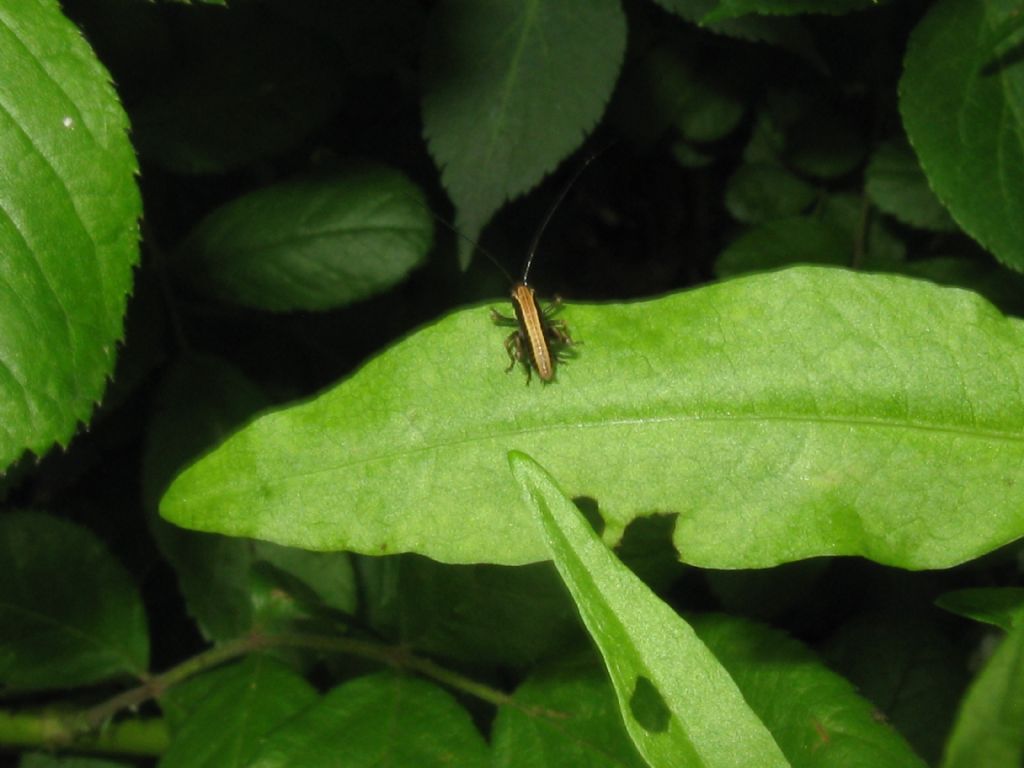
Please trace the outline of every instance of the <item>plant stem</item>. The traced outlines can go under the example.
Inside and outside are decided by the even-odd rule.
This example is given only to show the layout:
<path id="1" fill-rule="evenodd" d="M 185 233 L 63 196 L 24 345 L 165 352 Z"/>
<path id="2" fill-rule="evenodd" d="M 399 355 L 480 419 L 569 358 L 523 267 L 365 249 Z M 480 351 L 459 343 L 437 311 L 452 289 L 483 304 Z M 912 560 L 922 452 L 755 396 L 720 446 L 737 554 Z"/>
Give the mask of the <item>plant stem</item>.
<path id="1" fill-rule="evenodd" d="M 116 714 L 163 695 L 170 688 L 204 671 L 246 654 L 271 648 L 295 648 L 357 656 L 425 676 L 439 683 L 496 706 L 514 706 L 530 713 L 534 710 L 518 704 L 511 695 L 411 653 L 405 646 L 375 643 L 346 637 L 299 633 L 270 635 L 254 632 L 200 653 L 135 687 L 122 692 L 90 708 L 74 712 L 0 713 L 0 746 L 71 747 L 88 751 L 128 754 L 160 754 L 169 742 L 165 724 L 157 718 L 127 720 L 115 723 L 109 722 Z"/>

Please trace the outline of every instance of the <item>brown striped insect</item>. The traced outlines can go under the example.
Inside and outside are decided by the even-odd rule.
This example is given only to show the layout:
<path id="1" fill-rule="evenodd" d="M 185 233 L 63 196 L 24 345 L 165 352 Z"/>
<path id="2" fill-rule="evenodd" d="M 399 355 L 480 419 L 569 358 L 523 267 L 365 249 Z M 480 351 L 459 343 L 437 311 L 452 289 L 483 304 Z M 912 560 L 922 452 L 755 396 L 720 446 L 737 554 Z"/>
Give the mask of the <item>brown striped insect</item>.
<path id="1" fill-rule="evenodd" d="M 491 316 L 495 324 L 517 328 L 506 339 L 504 345 L 510 361 L 506 371 L 511 371 L 519 362 L 526 371 L 528 385 L 534 370 L 543 383 L 554 381 L 556 364 L 571 356 L 571 347 L 575 345 L 565 321 L 553 317 L 560 305 L 558 297 L 550 306 L 542 307 L 533 288 L 528 283 L 528 275 L 543 234 L 557 209 L 575 182 L 597 154 L 593 154 L 581 165 L 565 185 L 549 209 L 534 237 L 527 255 L 520 280 L 514 283 L 510 292 L 515 317 L 509 317 L 491 309 Z"/>

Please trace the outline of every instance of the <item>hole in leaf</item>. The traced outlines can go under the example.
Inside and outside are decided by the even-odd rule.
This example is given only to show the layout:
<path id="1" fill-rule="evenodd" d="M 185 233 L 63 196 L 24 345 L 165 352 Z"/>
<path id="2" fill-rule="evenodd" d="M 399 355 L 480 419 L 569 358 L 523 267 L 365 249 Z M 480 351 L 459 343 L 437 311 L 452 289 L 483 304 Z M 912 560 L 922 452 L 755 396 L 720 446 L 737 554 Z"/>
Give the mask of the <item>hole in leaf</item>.
<path id="1" fill-rule="evenodd" d="M 670 716 L 670 712 L 662 696 L 648 678 L 638 675 L 629 704 L 631 713 L 636 722 L 648 732 L 661 733 L 667 730 Z"/>
<path id="2" fill-rule="evenodd" d="M 591 527 L 599 536 L 603 535 L 605 525 L 604 520 L 600 513 L 597 500 L 592 497 L 583 496 L 573 497 L 573 502 L 585 518 Z"/>

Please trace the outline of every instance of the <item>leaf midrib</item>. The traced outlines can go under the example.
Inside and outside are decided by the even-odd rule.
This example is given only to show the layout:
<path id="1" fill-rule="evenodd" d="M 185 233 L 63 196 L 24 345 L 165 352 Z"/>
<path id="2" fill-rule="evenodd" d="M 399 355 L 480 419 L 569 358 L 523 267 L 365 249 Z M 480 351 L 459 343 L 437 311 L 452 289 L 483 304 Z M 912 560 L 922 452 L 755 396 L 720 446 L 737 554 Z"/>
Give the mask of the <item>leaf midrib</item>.
<path id="1" fill-rule="evenodd" d="M 430 444 L 393 451 L 330 466 L 278 476 L 289 479 L 301 478 L 345 470 L 356 466 L 400 459 L 422 453 L 478 442 L 486 442 L 535 433 L 577 429 L 588 429 L 682 422 L 771 423 L 816 424 L 847 428 L 900 429 L 1006 442 L 1024 445 L 1024 430 L 1018 432 L 990 429 L 961 427 L 925 422 L 879 418 L 832 417 L 817 415 L 792 414 L 776 416 L 752 415 L 696 415 L 605 420 L 600 422 L 565 424 L 547 424 L 435 442 Z M 247 477 L 244 472 L 236 477 Z"/>

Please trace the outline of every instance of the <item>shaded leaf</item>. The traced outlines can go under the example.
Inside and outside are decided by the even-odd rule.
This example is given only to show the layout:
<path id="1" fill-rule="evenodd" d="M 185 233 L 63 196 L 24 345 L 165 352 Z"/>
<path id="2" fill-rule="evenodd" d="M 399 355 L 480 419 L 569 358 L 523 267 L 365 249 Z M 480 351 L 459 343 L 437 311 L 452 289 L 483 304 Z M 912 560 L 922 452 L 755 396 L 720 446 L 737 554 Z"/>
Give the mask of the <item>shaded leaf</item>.
<path id="1" fill-rule="evenodd" d="M 861 615 L 844 625 L 829 639 L 824 654 L 831 667 L 842 674 L 856 686 L 859 693 L 874 704 L 894 728 L 906 738 L 929 764 L 935 764 L 941 755 L 945 737 L 952 723 L 961 696 L 968 681 L 966 655 L 950 638 L 950 634 L 931 614 L 921 615 L 902 609 Z"/>
<path id="2" fill-rule="evenodd" d="M 936 605 L 953 613 L 985 623 L 993 625 L 1007 631 L 1024 624 L 1024 588 L 1004 587 L 1000 588 L 981 588 L 960 590 L 946 593 L 936 600 Z"/>
<path id="3" fill-rule="evenodd" d="M 206 293 L 242 305 L 275 311 L 332 309 L 365 299 L 391 288 L 424 260 L 433 240 L 433 223 L 421 191 L 402 174 L 384 166 L 361 166 L 340 174 L 281 183 L 242 196 L 211 213 L 182 244 L 182 269 L 193 284 Z"/>
<path id="4" fill-rule="evenodd" d="M 1024 485 L 1017 480 L 1024 447 L 1024 323 L 1004 317 L 977 295 L 896 276 L 804 267 L 727 282 L 651 301 L 619 305 L 567 306 L 562 315 L 584 346 L 576 359 L 560 367 L 554 385 L 525 387 L 519 371 L 505 374 L 504 329 L 493 327 L 484 307 L 454 313 L 397 344 L 340 385 L 311 401 L 260 417 L 180 475 L 162 500 L 161 514 L 180 525 L 316 549 L 346 549 L 374 554 L 415 551 L 445 562 L 524 563 L 545 557 L 536 523 L 514 504 L 514 486 L 495 469 L 503 450 L 528 449 L 554 468 L 571 494 L 596 499 L 611 541 L 633 517 L 657 511 L 679 512 L 674 539 L 684 561 L 707 567 L 765 567 L 810 556 L 852 554 L 907 568 L 946 567 L 975 557 L 1024 535 Z"/>
<path id="5" fill-rule="evenodd" d="M 813 203 L 817 195 L 815 188 L 776 164 L 744 164 L 730 177 L 725 191 L 724 202 L 731 215 L 738 220 L 749 223 L 757 223 L 799 214 Z"/>
<path id="6" fill-rule="evenodd" d="M 1024 730 L 1020 727 L 1024 719 L 1024 624 L 1018 624 L 1009 632 L 973 682 L 964 699 L 941 763 L 942 768 L 973 768 L 984 765 L 993 768 L 1016 768 L 1024 758 Z"/>
<path id="7" fill-rule="evenodd" d="M 991 45 L 1000 26 L 1020 8 L 1016 0 L 991 0 L 979 3 L 968 0 L 942 0 L 932 5 L 909 39 L 900 86 L 900 108 L 907 134 L 933 189 L 960 226 L 1000 260 L 1019 271 L 1024 271 L 1024 67 L 1007 62 L 990 65 Z"/>
<path id="8" fill-rule="evenodd" d="M 811 14 L 818 13 L 837 15 L 869 7 L 877 3 L 878 0 L 806 0 L 718 0 L 716 8 L 704 17 L 703 21 L 707 23 L 740 17 L 750 14 L 779 15 Z"/>
<path id="9" fill-rule="evenodd" d="M 267 739 L 255 758 L 248 765 L 252 768 L 282 768 L 293 766 L 316 768 L 343 765 L 349 768 L 386 765 L 447 766 L 484 766 L 488 764 L 488 748 L 466 711 L 448 694 L 430 683 L 389 673 L 382 673 L 356 679 L 335 688 L 314 705 L 279 729 Z"/>
<path id="10" fill-rule="evenodd" d="M 580 639 L 579 618 L 554 569 L 547 563 L 514 568 L 484 565 L 455 566 L 440 564 L 426 558 L 409 555 L 389 558 L 364 558 L 358 561 L 367 618 L 375 630 L 421 652 L 475 664 L 514 666 L 529 665 Z"/>
<path id="11" fill-rule="evenodd" d="M 925 764 L 910 748 L 900 735 L 878 717 L 870 703 L 856 694 L 850 683 L 825 667 L 809 650 L 780 632 L 736 618 L 712 615 L 693 618 L 693 629 L 732 677 L 750 707 L 765 723 L 792 764 L 797 767 L 872 768 L 924 768 Z"/>
<path id="12" fill-rule="evenodd" d="M 143 158 L 172 172 L 192 174 L 221 173 L 239 168 L 264 157 L 276 155 L 294 146 L 337 111 L 346 85 L 343 62 L 337 52 L 310 30 L 300 30 L 245 3 L 234 3 L 229 10 L 197 7 L 179 18 L 178 50 L 173 58 L 174 65 L 132 110 L 133 132 Z"/>
<path id="13" fill-rule="evenodd" d="M 625 730 L 613 689 L 600 662 L 589 655 L 561 662 L 533 672 L 514 692 L 516 706 L 500 707 L 492 729 L 493 767 L 498 768 L 603 768 L 643 767 L 647 765 L 639 755 Z"/>
<path id="14" fill-rule="evenodd" d="M 876 149 L 866 170 L 866 190 L 872 201 L 879 209 L 897 219 L 913 226 L 936 231 L 952 231 L 956 227 L 949 214 L 932 191 L 910 147 L 902 142 L 886 142 Z"/>
<path id="15" fill-rule="evenodd" d="M 311 685 L 283 664 L 265 656 L 255 655 L 235 664 L 200 675 L 173 689 L 165 696 L 162 705 L 169 714 L 172 727 L 172 743 L 160 759 L 159 768 L 239 768 L 248 765 L 264 738 L 276 728 L 316 702 L 317 694 Z"/>
<path id="16" fill-rule="evenodd" d="M 627 732 L 650 766 L 689 764 L 705 766 L 789 766 L 773 737 L 750 709 L 732 679 L 689 626 L 613 556 L 550 477 L 537 463 L 523 453 L 512 451 L 508 459 L 528 507 L 538 517 L 548 549 L 604 659 L 613 684 Z"/>
<path id="17" fill-rule="evenodd" d="M 134 264 L 137 260 L 139 195 L 133 180 L 137 165 L 127 136 L 127 121 L 110 83 L 109 75 L 92 53 L 78 29 L 62 16 L 58 2 L 44 1 L 4 5 L 0 10 L 0 46 L 4 60 L 0 91 L 0 168 L 5 168 L 0 196 L 0 382 L 0 473 L 28 449 L 41 457 L 55 442 L 66 446 L 80 421 L 88 420 L 112 371 Z"/>
<path id="18" fill-rule="evenodd" d="M 142 601 L 130 576 L 90 531 L 58 518 L 31 512 L 8 512 L 0 517 L 0 682 L 9 689 L 32 690 L 80 686 L 127 675 L 143 676 L 148 663 L 148 638 Z"/>
<path id="19" fill-rule="evenodd" d="M 610 97 L 620 68 L 626 41 L 626 22 L 618 0 L 443 0 L 429 23 L 424 58 L 425 82 L 422 109 L 425 136 L 431 153 L 442 172 L 442 182 L 456 207 L 456 229 L 474 241 L 490 218 L 506 202 L 530 190 L 581 144 L 584 135 L 596 125 Z M 459 244 L 461 266 L 468 265 L 473 247 L 466 240 Z"/>

